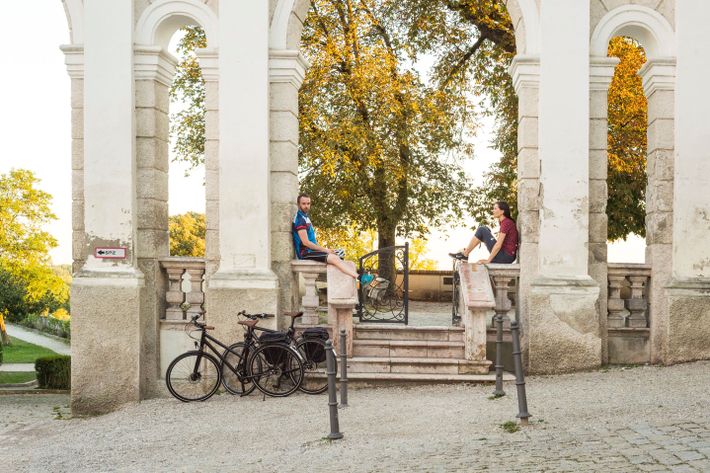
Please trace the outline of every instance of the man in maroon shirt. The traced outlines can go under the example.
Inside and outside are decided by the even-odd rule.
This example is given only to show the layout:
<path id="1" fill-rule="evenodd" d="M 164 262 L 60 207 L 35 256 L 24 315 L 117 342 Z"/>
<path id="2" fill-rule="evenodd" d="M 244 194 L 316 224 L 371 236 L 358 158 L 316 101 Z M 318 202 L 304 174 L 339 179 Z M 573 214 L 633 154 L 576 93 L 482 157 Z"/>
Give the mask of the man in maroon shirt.
<path id="1" fill-rule="evenodd" d="M 499 221 L 500 225 L 500 229 L 497 240 L 492 234 L 488 227 L 482 226 L 477 229 L 474 236 L 467 247 L 463 251 L 455 253 L 448 253 L 451 257 L 461 260 L 467 260 L 470 253 L 474 249 L 482 242 L 486 245 L 490 253 L 489 259 L 478 260 L 479 264 L 497 263 L 510 264 L 516 261 L 519 237 L 515 221 L 511 218 L 510 209 L 507 203 L 500 201 L 495 204 L 493 208 L 493 217 Z"/>

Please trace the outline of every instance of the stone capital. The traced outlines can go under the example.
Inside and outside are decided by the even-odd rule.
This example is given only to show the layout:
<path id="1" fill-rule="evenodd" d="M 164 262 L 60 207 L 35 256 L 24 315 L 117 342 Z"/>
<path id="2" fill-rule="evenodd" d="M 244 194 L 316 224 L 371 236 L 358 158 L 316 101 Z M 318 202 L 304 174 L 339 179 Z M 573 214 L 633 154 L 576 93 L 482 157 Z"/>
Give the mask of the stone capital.
<path id="1" fill-rule="evenodd" d="M 70 44 L 59 46 L 65 56 L 65 63 L 69 77 L 72 79 L 84 79 L 84 50 L 83 45 L 76 45 Z"/>
<path id="2" fill-rule="evenodd" d="M 513 83 L 516 94 L 520 95 L 521 88 L 539 88 L 540 74 L 540 60 L 538 56 L 516 55 L 511 64 L 509 71 L 513 79 Z"/>
<path id="3" fill-rule="evenodd" d="M 612 57 L 590 57 L 590 90 L 595 91 L 607 91 L 612 81 L 616 67 L 620 61 L 618 58 Z"/>
<path id="4" fill-rule="evenodd" d="M 648 97 L 656 91 L 661 90 L 671 91 L 675 90 L 676 72 L 676 62 L 675 58 L 658 58 L 656 59 L 649 59 L 639 71 L 638 73 L 642 80 L 644 91 L 647 97 Z"/>
<path id="5" fill-rule="evenodd" d="M 177 58 L 159 46 L 136 46 L 134 49 L 134 76 L 135 80 L 153 80 L 169 87 L 171 86 L 178 62 Z"/>
<path id="6" fill-rule="evenodd" d="M 206 82 L 215 82 L 219 81 L 219 71 L 218 62 L 219 56 L 217 48 L 203 48 L 196 51 L 198 62 L 199 62 L 203 77 Z"/>
<path id="7" fill-rule="evenodd" d="M 270 50 L 269 55 L 269 81 L 272 83 L 289 83 L 298 89 L 301 85 L 305 77 L 306 70 L 309 65 L 307 61 L 299 51 L 295 50 Z"/>

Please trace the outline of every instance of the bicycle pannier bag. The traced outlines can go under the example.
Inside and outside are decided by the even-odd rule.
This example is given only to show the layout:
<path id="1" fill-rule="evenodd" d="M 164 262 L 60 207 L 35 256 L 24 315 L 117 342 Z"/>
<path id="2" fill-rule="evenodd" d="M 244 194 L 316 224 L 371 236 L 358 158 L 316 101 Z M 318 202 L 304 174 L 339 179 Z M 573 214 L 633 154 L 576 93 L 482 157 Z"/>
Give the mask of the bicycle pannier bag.
<path id="1" fill-rule="evenodd" d="M 320 363 L 325 361 L 326 357 L 324 346 L 319 343 L 306 343 L 310 340 L 319 340 L 324 342 L 329 339 L 328 331 L 322 327 L 312 327 L 304 330 L 303 337 L 306 341 L 305 346 L 306 355 L 312 362 Z"/>
<path id="2" fill-rule="evenodd" d="M 273 332 L 266 332 L 259 336 L 259 340 L 260 344 L 272 344 L 276 343 L 283 344 L 287 344 L 287 338 L 286 334 L 279 332 L 271 333 Z M 265 358 L 268 363 L 273 364 L 282 361 L 286 361 L 285 359 L 281 360 L 279 359 L 284 353 L 282 348 L 270 348 L 266 347 L 263 351 Z"/>

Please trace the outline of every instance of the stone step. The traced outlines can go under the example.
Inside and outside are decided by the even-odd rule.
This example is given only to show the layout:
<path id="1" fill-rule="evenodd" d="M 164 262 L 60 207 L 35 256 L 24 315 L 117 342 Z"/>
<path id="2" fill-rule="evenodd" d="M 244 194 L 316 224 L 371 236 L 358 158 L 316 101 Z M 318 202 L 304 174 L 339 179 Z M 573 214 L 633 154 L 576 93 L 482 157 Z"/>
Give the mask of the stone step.
<path id="1" fill-rule="evenodd" d="M 397 340 L 415 340 L 438 341 L 447 341 L 462 342 L 464 330 L 462 327 L 440 327 L 436 326 L 424 327 L 416 327 L 400 325 L 370 324 L 357 324 L 353 326 L 354 332 L 354 340 L 362 339 Z"/>
<path id="2" fill-rule="evenodd" d="M 419 340 L 391 340 L 369 339 L 355 339 L 353 342 L 353 355 L 356 357 L 410 357 L 433 358 L 443 358 L 464 359 L 464 354 L 465 346 L 463 342 Z"/>
<path id="3" fill-rule="evenodd" d="M 452 374 L 388 373 L 374 373 L 348 372 L 348 382 L 349 386 L 356 387 L 363 385 L 381 385 L 390 386 L 399 384 L 454 383 L 466 383 L 495 384 L 495 374 Z M 514 376 L 509 373 L 504 373 L 503 379 L 506 383 L 515 380 Z"/>
<path id="4" fill-rule="evenodd" d="M 388 357 L 361 357 L 348 358 L 348 371 L 354 373 L 410 373 L 449 375 L 468 374 L 488 374 L 491 361 L 469 361 L 461 359 L 437 358 Z"/>

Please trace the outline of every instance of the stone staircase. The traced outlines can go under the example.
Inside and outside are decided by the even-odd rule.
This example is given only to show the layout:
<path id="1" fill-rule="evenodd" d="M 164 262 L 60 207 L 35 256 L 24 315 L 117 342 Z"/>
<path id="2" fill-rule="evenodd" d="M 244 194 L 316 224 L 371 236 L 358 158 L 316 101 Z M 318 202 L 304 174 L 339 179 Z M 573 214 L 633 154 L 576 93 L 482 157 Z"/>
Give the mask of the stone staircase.
<path id="1" fill-rule="evenodd" d="M 460 327 L 419 327 L 378 324 L 356 324 L 353 328 L 353 356 L 348 361 L 348 378 L 355 380 L 378 381 L 459 382 L 494 382 L 494 377 L 489 371 L 490 361 L 469 361 L 465 360 L 464 329 Z"/>

